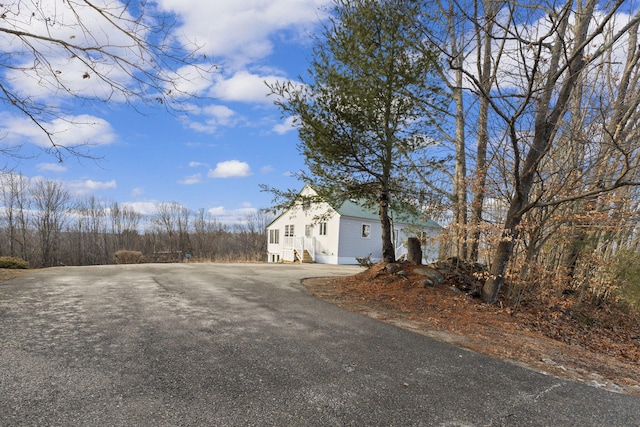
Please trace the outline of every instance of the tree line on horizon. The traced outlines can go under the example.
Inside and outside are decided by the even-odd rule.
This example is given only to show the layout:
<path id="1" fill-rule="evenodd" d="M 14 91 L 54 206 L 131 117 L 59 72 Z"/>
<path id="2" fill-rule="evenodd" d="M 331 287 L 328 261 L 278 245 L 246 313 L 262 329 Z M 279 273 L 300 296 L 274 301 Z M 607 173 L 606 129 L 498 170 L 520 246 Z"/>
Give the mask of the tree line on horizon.
<path id="1" fill-rule="evenodd" d="M 13 173 L 0 174 L 1 203 L 0 218 L 0 256 L 16 257 L 28 262 L 31 267 L 49 267 L 63 265 L 91 265 L 110 264 L 118 262 L 115 256 L 120 251 L 141 253 L 141 261 L 151 262 L 184 261 L 189 253 L 189 261 L 230 262 L 266 261 L 266 226 L 272 217 L 263 211 L 247 215 L 233 224 L 225 224 L 202 209 L 195 212 L 175 202 L 161 203 L 157 206 L 158 212 L 152 216 L 144 215 L 125 205 L 100 200 L 92 196 L 80 199 L 74 198 L 61 182 L 46 180 L 29 181 L 19 174 Z"/>

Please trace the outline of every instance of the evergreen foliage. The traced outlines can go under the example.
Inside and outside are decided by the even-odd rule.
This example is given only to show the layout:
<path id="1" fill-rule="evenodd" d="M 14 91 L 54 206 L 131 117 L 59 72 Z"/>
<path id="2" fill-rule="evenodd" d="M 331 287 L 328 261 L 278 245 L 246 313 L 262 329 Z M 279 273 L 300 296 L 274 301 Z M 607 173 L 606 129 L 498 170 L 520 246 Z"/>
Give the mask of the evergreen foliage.
<path id="1" fill-rule="evenodd" d="M 384 261 L 395 261 L 390 229 L 390 210 L 400 211 L 419 208 L 416 187 L 407 179 L 408 159 L 431 144 L 430 132 L 444 101 L 435 78 L 437 56 L 421 37 L 424 4 L 420 1 L 388 0 L 375 2 L 336 0 L 332 17 L 324 32 L 324 38 L 316 42 L 309 71 L 310 82 L 302 86 L 285 83 L 272 86 L 272 92 L 279 96 L 277 103 L 284 114 L 296 117 L 300 139 L 299 150 L 304 156 L 307 169 L 297 174 L 301 180 L 312 185 L 322 198 L 337 206 L 345 199 L 363 200 L 371 207 L 378 206 L 383 230 L 382 250 Z"/>

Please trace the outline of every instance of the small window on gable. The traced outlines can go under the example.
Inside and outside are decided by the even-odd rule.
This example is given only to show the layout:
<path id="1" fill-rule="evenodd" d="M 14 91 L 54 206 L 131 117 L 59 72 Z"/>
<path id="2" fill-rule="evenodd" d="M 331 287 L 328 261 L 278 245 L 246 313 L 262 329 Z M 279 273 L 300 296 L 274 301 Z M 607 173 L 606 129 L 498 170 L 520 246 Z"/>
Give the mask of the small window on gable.
<path id="1" fill-rule="evenodd" d="M 319 224 L 319 235 L 323 235 L 323 236 L 327 235 L 327 223 L 325 222 Z"/>
<path id="2" fill-rule="evenodd" d="M 362 238 L 370 238 L 371 232 L 371 228 L 370 224 L 362 224 L 361 235 Z"/>
<path id="3" fill-rule="evenodd" d="M 304 198 L 302 204 L 304 212 L 305 211 L 309 210 L 311 206 L 311 200 L 308 198 Z"/>

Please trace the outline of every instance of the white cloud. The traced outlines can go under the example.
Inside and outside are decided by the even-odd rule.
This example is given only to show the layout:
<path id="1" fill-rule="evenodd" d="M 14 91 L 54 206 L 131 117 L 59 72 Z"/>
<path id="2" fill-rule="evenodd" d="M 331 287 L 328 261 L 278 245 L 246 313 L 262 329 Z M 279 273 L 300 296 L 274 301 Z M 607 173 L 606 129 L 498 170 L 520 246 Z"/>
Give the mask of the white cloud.
<path id="1" fill-rule="evenodd" d="M 293 130 L 295 130 L 297 126 L 296 126 L 295 122 L 297 118 L 298 117 L 288 117 L 284 122 L 277 125 L 272 128 L 273 131 L 278 134 L 282 135 Z"/>
<path id="2" fill-rule="evenodd" d="M 131 196 L 134 197 L 142 195 L 146 192 L 145 191 L 142 187 L 137 187 L 131 190 Z"/>
<path id="3" fill-rule="evenodd" d="M 175 91 L 179 94 L 201 95 L 205 93 L 212 84 L 211 80 L 212 74 L 203 70 L 203 66 L 196 64 L 192 65 L 189 65 L 179 68 L 176 72 L 169 75 L 170 81 L 164 86 L 168 90 Z"/>
<path id="4" fill-rule="evenodd" d="M 141 201 L 137 202 L 128 202 L 122 203 L 122 205 L 139 213 L 143 215 L 156 215 L 158 212 L 157 203 L 152 201 Z"/>
<path id="5" fill-rule="evenodd" d="M 252 103 L 254 102 L 273 104 L 273 98 L 267 96 L 271 93 L 268 86 L 280 81 L 285 80 L 282 76 L 270 75 L 263 76 L 245 71 L 239 71 L 229 78 L 225 79 L 221 77 L 215 83 L 211 90 L 211 96 L 226 101 L 235 101 Z"/>
<path id="6" fill-rule="evenodd" d="M 278 81 L 287 80 L 279 76 L 273 75 L 264 75 L 253 74 L 246 71 L 240 71 L 228 78 L 219 75 L 211 88 L 209 95 L 221 102 L 237 102 L 270 105 L 274 103 L 274 97 L 269 96 L 270 90 L 267 84 L 273 84 Z M 191 105 L 188 112 L 183 118 L 186 126 L 198 132 L 209 133 L 214 133 L 222 127 L 233 127 L 246 122 L 246 118 L 228 106 L 219 104 L 214 104 L 203 107 Z M 282 134 L 290 130 L 293 119 L 273 128 L 275 132 Z M 291 82 L 294 86 L 300 83 Z"/>
<path id="7" fill-rule="evenodd" d="M 117 184 L 116 180 L 102 181 L 98 181 L 90 179 L 82 180 L 60 180 L 56 179 L 55 182 L 60 184 L 64 189 L 74 196 L 80 197 L 94 195 L 99 192 L 109 191 L 117 188 Z M 41 175 L 37 175 L 29 178 L 23 177 L 29 184 L 27 185 L 36 185 L 39 183 L 52 180 Z M 51 166 L 57 166 L 54 164 L 41 164 L 37 167 L 42 170 L 47 170 Z"/>
<path id="8" fill-rule="evenodd" d="M 234 119 L 237 115 L 235 111 L 226 106 L 220 105 L 210 105 L 203 108 L 202 111 L 205 115 L 207 115 L 214 119 L 218 125 L 224 126 L 228 126 L 233 123 Z"/>
<path id="9" fill-rule="evenodd" d="M 108 46 L 110 53 L 135 63 L 137 54 L 134 40 L 123 31 L 117 31 L 116 26 L 128 29 L 135 25 L 136 20 L 128 13 L 123 1 L 97 1 L 96 7 L 76 1 L 71 8 L 66 2 L 14 2 L 8 5 L 3 16 L 3 26 L 10 31 L 21 31 L 41 37 L 37 42 L 33 39 L 16 37 L 8 32 L 0 34 L 0 52 L 11 54 L 14 62 L 5 75 L 5 79 L 17 93 L 33 98 L 46 99 L 48 103 L 58 105 L 65 99 L 79 93 L 90 97 L 97 96 L 104 100 L 115 101 L 118 97 L 109 83 L 95 76 L 91 69 L 95 69 L 120 84 L 126 85 L 133 80 L 133 74 L 91 53 L 72 55 L 63 45 L 44 42 L 47 38 L 65 40 L 85 47 Z M 34 65 L 32 51 L 34 42 L 39 52 L 46 57 L 46 64 Z M 145 38 L 147 34 L 141 26 L 136 27 L 136 37 Z M 105 20 L 105 11 L 109 18 Z"/>
<path id="10" fill-rule="evenodd" d="M 228 210 L 223 206 L 213 207 L 208 209 L 207 213 L 211 216 L 216 218 L 220 222 L 226 224 L 240 224 L 245 222 L 248 216 L 256 214 L 258 211 L 256 208 L 252 207 L 250 203 L 243 203 L 243 207 L 236 209 Z"/>
<path id="11" fill-rule="evenodd" d="M 75 96 L 93 97 L 107 101 L 125 101 L 124 95 L 119 91 L 114 91 L 114 84 L 99 77 L 94 72 L 89 71 L 85 64 L 76 59 L 70 60 L 65 57 L 57 57 L 52 54 L 47 59 L 56 76 L 47 76 L 48 69 L 41 67 L 34 68 L 32 63 L 18 64 L 16 68 L 6 72 L 6 80 L 11 82 L 12 89 L 22 96 L 43 100 L 53 105 L 59 106 L 65 99 Z M 95 64 L 95 69 L 103 76 L 107 76 L 110 81 L 125 86 L 131 79 L 130 75 L 121 70 L 101 64 Z"/>
<path id="12" fill-rule="evenodd" d="M 191 185 L 200 183 L 202 181 L 202 177 L 201 174 L 194 174 L 196 175 L 191 175 L 184 178 L 183 179 L 178 181 L 179 184 L 187 185 Z"/>
<path id="13" fill-rule="evenodd" d="M 200 0 L 158 0 L 159 7 L 181 14 L 182 26 L 177 30 L 185 40 L 203 45 L 203 51 L 217 58 L 224 58 L 224 63 L 229 66 L 248 63 L 265 57 L 272 52 L 273 45 L 269 38 L 278 31 L 291 30 L 294 37 L 306 32 L 309 27 L 319 22 L 319 7 L 330 2 L 330 0 L 234 0 L 204 2 Z"/>
<path id="14" fill-rule="evenodd" d="M 56 119 L 48 123 L 41 123 L 52 135 L 54 142 L 58 145 L 64 147 L 72 147 L 82 145 L 104 145 L 112 143 L 115 139 L 115 133 L 112 127 L 106 120 L 90 115 L 79 115 Z M 20 143 L 27 141 L 45 148 L 51 147 L 51 143 L 44 132 L 31 120 L 25 117 L 16 116 L 6 113 L 0 113 L 0 128 L 5 135 L 5 141 L 12 143 Z"/>
<path id="15" fill-rule="evenodd" d="M 109 190 L 114 189 L 118 186 L 115 180 L 111 180 L 106 182 L 95 181 L 90 179 L 82 181 L 72 181 L 67 183 L 66 186 L 73 193 L 79 195 L 91 195 L 96 192 Z"/>
<path id="16" fill-rule="evenodd" d="M 233 127 L 241 118 L 235 111 L 224 105 L 211 105 L 201 108 L 193 109 L 190 115 L 184 118 L 187 127 L 198 132 L 209 133 L 215 133 L 221 126 L 229 127 Z M 198 121 L 201 116 L 202 119 Z"/>
<path id="17" fill-rule="evenodd" d="M 273 166 L 269 165 L 265 165 L 267 166 L 263 166 L 260 170 L 261 174 L 268 174 L 276 171 L 276 170 Z"/>
<path id="18" fill-rule="evenodd" d="M 209 212 L 207 213 L 213 216 L 218 216 L 223 215 L 227 212 L 226 211 L 223 205 L 218 207 L 214 207 L 210 208 L 207 212 Z"/>
<path id="19" fill-rule="evenodd" d="M 192 168 L 201 167 L 208 167 L 208 164 L 200 162 L 195 161 L 191 161 L 188 166 Z"/>
<path id="20" fill-rule="evenodd" d="M 208 177 L 213 178 L 246 177 L 252 175 L 251 169 L 248 163 L 235 160 L 226 161 L 217 163 L 215 169 L 211 169 L 208 173 Z"/>
<path id="21" fill-rule="evenodd" d="M 212 62 L 223 65 L 226 72 L 234 73 L 230 78 L 218 80 L 212 93 L 226 100 L 237 100 L 245 102 L 269 102 L 265 96 L 267 91 L 264 81 L 272 81 L 277 77 L 272 75 L 259 76 L 243 70 L 272 53 L 276 36 L 280 42 L 310 43 L 310 35 L 323 16 L 322 7 L 332 0 L 252 0 L 203 2 L 199 0 L 158 0 L 159 8 L 176 14 L 181 26 L 175 28 L 173 36 L 182 41 L 188 49 L 196 48 L 198 54 L 205 54 L 212 58 Z M 109 62 L 92 61 L 88 58 L 71 57 L 64 48 L 51 45 L 38 48 L 47 56 L 47 67 L 33 68 L 33 57 L 17 37 L 0 33 L 0 52 L 12 54 L 17 67 L 6 70 L 6 79 L 18 93 L 37 99 L 46 99 L 51 105 L 58 105 L 76 94 L 112 101 L 124 101 L 123 96 L 108 83 L 97 77 L 84 62 L 89 62 L 92 68 L 125 86 L 133 81 L 131 70 L 123 70 Z M 130 38 L 123 32 L 119 31 L 92 7 L 81 3 L 75 4 L 73 8 L 53 2 L 35 4 L 20 2 L 18 8 L 11 6 L 5 24 L 11 30 L 25 31 L 39 35 L 67 40 L 86 46 L 109 46 L 111 52 L 134 63 L 139 63 L 138 53 Z M 188 65 L 176 70 L 178 92 L 204 94 L 212 85 L 211 74 L 204 72 L 195 65 Z M 117 24 L 126 28 L 136 22 L 127 11 L 126 1 L 100 0 L 97 7 L 107 11 Z M 142 39 L 148 35 L 138 26 L 135 31 Z M 147 20 L 146 24 L 153 26 L 153 22 Z"/>
<path id="22" fill-rule="evenodd" d="M 39 171 L 45 171 L 58 173 L 62 173 L 67 171 L 67 168 L 59 163 L 41 163 L 36 166 Z"/>

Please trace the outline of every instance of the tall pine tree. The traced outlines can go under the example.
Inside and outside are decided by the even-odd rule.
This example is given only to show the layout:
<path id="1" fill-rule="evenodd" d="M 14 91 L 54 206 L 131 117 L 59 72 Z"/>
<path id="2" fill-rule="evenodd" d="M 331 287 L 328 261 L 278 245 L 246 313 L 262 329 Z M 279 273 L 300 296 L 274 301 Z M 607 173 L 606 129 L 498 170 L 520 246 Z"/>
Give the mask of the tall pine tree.
<path id="1" fill-rule="evenodd" d="M 308 170 L 299 173 L 300 178 L 314 187 L 323 198 L 337 202 L 348 198 L 357 199 L 372 207 L 377 206 L 382 227 L 382 255 L 385 262 L 395 262 L 395 252 L 392 235 L 391 211 L 398 212 L 417 207 L 416 191 L 408 179 L 406 159 L 429 145 L 429 133 L 435 118 L 436 105 L 442 101 L 435 77 L 437 55 L 425 45 L 421 33 L 424 9 L 422 1 L 408 0 L 336 0 L 332 15 L 314 49 L 309 70 L 310 82 L 300 85 L 285 83 L 272 86 L 271 91 L 279 97 L 277 102 L 284 114 L 296 117 L 300 138 L 299 149 L 304 156 Z"/>

